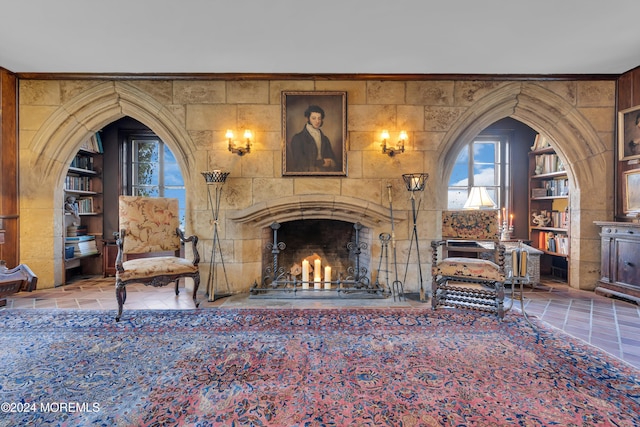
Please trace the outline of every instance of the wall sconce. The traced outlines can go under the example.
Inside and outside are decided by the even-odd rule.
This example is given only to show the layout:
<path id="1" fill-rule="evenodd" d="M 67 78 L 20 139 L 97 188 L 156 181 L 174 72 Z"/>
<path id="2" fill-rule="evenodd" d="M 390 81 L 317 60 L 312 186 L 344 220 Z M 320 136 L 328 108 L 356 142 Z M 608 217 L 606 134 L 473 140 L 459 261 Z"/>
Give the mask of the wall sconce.
<path id="1" fill-rule="evenodd" d="M 228 140 L 228 150 L 233 153 L 242 156 L 250 152 L 251 148 L 251 142 L 252 134 L 250 130 L 244 130 L 244 136 L 245 142 L 244 146 L 237 147 L 233 139 L 234 138 L 234 134 L 232 130 L 227 130 L 226 135 L 225 135 Z"/>
<path id="2" fill-rule="evenodd" d="M 395 148 L 391 148 L 387 146 L 387 141 L 390 137 L 388 130 L 383 130 L 381 134 L 382 144 L 381 142 L 382 148 L 382 153 L 387 154 L 391 157 L 397 154 L 403 153 L 405 150 L 405 143 L 408 138 L 407 132 L 403 130 L 400 132 L 398 141 Z"/>

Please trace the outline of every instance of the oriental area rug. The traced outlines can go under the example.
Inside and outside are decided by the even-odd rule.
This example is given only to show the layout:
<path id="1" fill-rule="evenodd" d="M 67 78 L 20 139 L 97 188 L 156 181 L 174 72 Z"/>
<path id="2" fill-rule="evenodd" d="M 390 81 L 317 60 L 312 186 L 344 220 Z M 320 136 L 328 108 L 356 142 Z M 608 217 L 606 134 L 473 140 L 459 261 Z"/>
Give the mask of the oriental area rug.
<path id="1" fill-rule="evenodd" d="M 447 309 L 434 311 L 426 308 L 248 309 L 218 309 L 183 310 L 127 310 L 122 321 L 116 324 L 112 310 L 1 310 L 0 425 L 69 426 L 565 426 L 640 426 L 640 371 L 591 346 L 535 321 L 536 330 L 515 312 L 501 322 L 493 315 Z"/>

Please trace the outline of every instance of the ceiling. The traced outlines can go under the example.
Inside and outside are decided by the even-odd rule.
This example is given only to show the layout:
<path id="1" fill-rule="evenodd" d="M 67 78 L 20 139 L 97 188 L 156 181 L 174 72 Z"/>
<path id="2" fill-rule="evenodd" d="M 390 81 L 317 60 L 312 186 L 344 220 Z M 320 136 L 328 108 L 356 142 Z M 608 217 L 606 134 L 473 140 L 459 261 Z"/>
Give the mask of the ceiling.
<path id="1" fill-rule="evenodd" d="M 270 0 L 110 0 L 99 3 L 85 0 L 0 0 L 0 66 L 16 73 L 175 73 L 435 74 L 621 74 L 640 65 L 640 1 L 636 0 L 387 0 Z"/>

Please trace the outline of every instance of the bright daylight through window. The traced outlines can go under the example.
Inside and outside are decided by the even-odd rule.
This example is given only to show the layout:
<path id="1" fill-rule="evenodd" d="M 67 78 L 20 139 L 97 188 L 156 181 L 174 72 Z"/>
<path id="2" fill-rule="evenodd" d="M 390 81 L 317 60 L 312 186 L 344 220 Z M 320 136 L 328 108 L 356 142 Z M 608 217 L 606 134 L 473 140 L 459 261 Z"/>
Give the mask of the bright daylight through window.
<path id="1" fill-rule="evenodd" d="M 181 228 L 184 224 L 185 206 L 185 184 L 175 157 L 169 148 L 158 138 L 154 136 L 145 137 L 130 137 L 129 144 L 131 151 L 129 168 L 131 180 L 130 194 L 149 197 L 161 197 L 178 198 Z"/>
<path id="2" fill-rule="evenodd" d="M 508 181 L 509 171 L 507 138 L 498 136 L 478 136 L 474 140 L 462 147 L 451 173 L 448 189 L 448 209 L 462 209 L 472 187 L 484 186 L 498 207 L 507 207 L 508 195 Z"/>

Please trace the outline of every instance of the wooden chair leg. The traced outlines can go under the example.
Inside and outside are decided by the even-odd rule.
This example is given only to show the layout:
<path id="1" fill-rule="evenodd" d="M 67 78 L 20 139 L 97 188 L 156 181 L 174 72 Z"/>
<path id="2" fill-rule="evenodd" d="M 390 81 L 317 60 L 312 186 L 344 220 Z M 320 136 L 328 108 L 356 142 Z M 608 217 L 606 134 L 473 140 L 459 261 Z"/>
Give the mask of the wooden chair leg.
<path id="1" fill-rule="evenodd" d="M 118 312 L 116 316 L 116 322 L 119 322 L 122 315 L 123 310 L 123 306 L 126 300 L 126 285 L 123 283 L 120 282 L 116 283 L 116 294 L 118 305 Z"/>
<path id="2" fill-rule="evenodd" d="M 198 275 L 193 278 L 194 284 L 193 294 L 192 297 L 196 308 L 200 307 L 199 306 L 199 302 L 197 300 L 197 293 L 199 286 L 200 282 L 200 278 L 199 275 Z"/>

